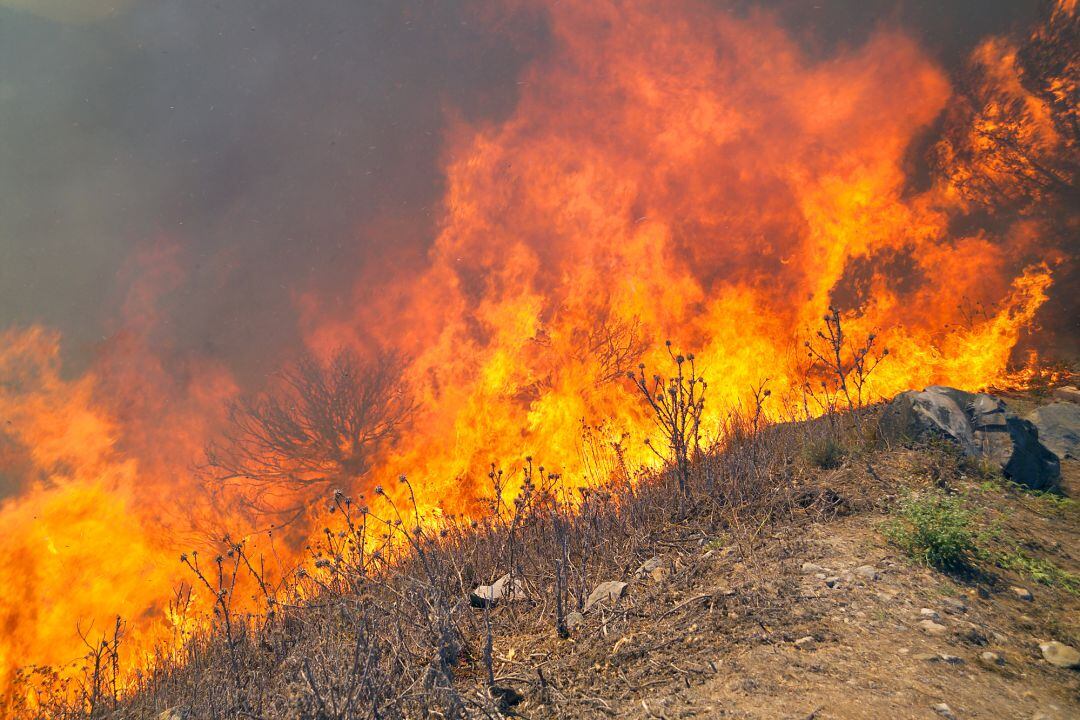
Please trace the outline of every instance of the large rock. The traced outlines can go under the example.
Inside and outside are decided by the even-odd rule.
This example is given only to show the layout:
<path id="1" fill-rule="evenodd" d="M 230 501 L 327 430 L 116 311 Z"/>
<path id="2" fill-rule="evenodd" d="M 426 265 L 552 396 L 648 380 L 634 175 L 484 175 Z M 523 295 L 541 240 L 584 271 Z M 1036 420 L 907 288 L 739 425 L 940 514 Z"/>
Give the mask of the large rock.
<path id="1" fill-rule="evenodd" d="M 1052 395 L 1055 400 L 1067 402 L 1080 403 L 1080 390 L 1074 386 L 1064 386 L 1054 389 Z"/>
<path id="2" fill-rule="evenodd" d="M 985 393 L 974 394 L 943 386 L 931 386 L 922 391 L 907 391 L 897 396 L 881 415 L 880 428 L 883 438 L 894 441 L 942 438 L 957 443 L 967 456 L 995 464 L 1012 480 L 1038 490 L 1058 490 L 1060 481 L 1060 466 L 1057 456 L 1039 442 L 1039 435 L 1034 423 L 1011 415 L 1003 401 Z"/>
<path id="3" fill-rule="evenodd" d="M 1080 405 L 1072 402 L 1059 402 L 1038 408 L 1027 416 L 1037 429 L 1040 442 L 1053 452 L 1060 459 L 1068 458 L 1080 459 Z"/>

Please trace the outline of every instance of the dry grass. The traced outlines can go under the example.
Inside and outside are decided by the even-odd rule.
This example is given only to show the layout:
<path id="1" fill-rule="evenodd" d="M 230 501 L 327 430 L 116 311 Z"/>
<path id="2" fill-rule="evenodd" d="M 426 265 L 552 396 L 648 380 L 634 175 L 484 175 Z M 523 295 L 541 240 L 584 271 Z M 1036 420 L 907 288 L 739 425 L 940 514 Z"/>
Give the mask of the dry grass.
<path id="1" fill-rule="evenodd" d="M 146 718 L 170 709 L 178 718 L 308 718 L 481 717 L 508 711 L 524 691 L 559 702 L 541 671 L 522 679 L 500 677 L 495 672 L 491 649 L 505 638 L 526 632 L 566 639 L 568 614 L 582 611 L 588 594 L 599 580 L 628 579 L 642 561 L 667 547 L 717 542 L 748 563 L 752 560 L 759 535 L 797 513 L 834 511 L 827 496 L 807 488 L 801 479 L 812 470 L 801 458 L 800 448 L 834 431 L 824 423 L 788 424 L 758 428 L 757 412 L 730 415 L 722 444 L 689 450 L 662 472 L 631 479 L 619 462 L 617 448 L 593 448 L 594 456 L 609 464 L 610 484 L 571 491 L 559 476 L 527 462 L 523 490 L 515 499 L 501 497 L 502 474 L 493 468 L 490 510 L 483 519 L 421 518 L 413 502 L 399 505 L 380 489 L 371 509 L 338 492 L 332 499 L 334 521 L 312 550 L 312 565 L 273 587 L 243 543 L 230 543 L 218 558 L 186 557 L 195 581 L 217 598 L 211 627 L 190 640 L 179 654 L 163 654 L 152 671 L 121 699 L 109 682 L 95 680 L 66 695 L 60 691 L 40 711 L 18 710 L 27 718 Z M 519 593 L 513 601 L 479 608 L 469 598 L 474 587 L 508 574 Z M 261 612 L 243 615 L 232 609 L 239 586 L 260 588 Z M 100 664 L 108 670 L 115 657 L 105 646 Z M 411 482 L 401 477 L 403 494 L 412 497 Z"/>

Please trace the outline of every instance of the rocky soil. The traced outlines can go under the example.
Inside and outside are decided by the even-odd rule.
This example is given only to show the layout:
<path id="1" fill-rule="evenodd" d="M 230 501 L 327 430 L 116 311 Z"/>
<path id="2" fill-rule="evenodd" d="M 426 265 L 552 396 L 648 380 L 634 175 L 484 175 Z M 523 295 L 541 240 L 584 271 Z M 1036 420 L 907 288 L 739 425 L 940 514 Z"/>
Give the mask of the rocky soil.
<path id="1" fill-rule="evenodd" d="M 805 515 L 752 530 L 736 543 L 731 537 L 685 537 L 677 527 L 653 540 L 654 553 L 595 593 L 587 613 L 571 615 L 571 638 L 563 640 L 548 632 L 503 636 L 495 640 L 496 684 L 521 691 L 513 711 L 524 717 L 727 718 L 1015 718 L 1057 720 L 1080 717 L 1080 586 L 1080 506 L 1071 498 L 1080 493 L 1080 460 L 1060 458 L 1062 496 L 1035 492 L 1010 482 L 999 473 L 973 470 L 949 453 L 921 447 L 895 447 L 852 459 L 821 473 Z M 882 529 L 902 497 L 919 492 L 942 492 L 961 498 L 977 519 L 989 560 L 962 572 L 946 573 L 918 565 L 886 538 Z M 1039 567 L 1056 567 L 1053 578 L 995 557 L 1008 557 L 1018 552 Z M 1006 398 L 1026 414 L 1051 398 Z M 505 623 L 518 611 L 512 601 L 494 609 Z"/>

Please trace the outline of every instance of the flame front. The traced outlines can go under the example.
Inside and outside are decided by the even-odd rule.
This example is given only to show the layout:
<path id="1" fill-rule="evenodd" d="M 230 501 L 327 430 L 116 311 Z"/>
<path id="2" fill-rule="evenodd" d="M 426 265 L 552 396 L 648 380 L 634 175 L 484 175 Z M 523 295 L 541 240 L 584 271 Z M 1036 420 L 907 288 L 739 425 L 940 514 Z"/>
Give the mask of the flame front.
<path id="1" fill-rule="evenodd" d="M 724 413 L 767 378 L 776 398 L 793 397 L 804 383 L 802 342 L 835 304 L 856 337 L 876 333 L 891 355 L 871 377 L 873 398 L 936 382 L 977 389 L 1004 378 L 1011 354 L 1047 297 L 1053 266 L 1064 259 L 1043 238 L 1046 221 L 1032 216 L 958 234 L 951 229 L 974 200 L 960 188 L 972 174 L 999 172 L 990 162 L 953 162 L 950 171 L 916 179 L 911 154 L 955 97 L 946 74 L 906 35 L 881 30 L 863 45 L 822 59 L 807 54 L 769 13 L 732 14 L 695 2 L 577 0 L 530 8 L 547 24 L 551 45 L 523 72 L 516 109 L 499 122 L 476 125 L 451 118 L 444 143 L 446 190 L 441 222 L 425 266 L 415 273 L 381 267 L 382 283 L 358 282 L 347 312 L 313 292 L 297 303 L 306 339 L 317 353 L 350 343 L 398 348 L 409 358 L 403 371 L 420 410 L 395 447 L 349 489 L 360 492 L 403 471 L 415 479 L 423 508 L 470 512 L 485 489 L 488 464 L 512 465 L 533 454 L 574 482 L 591 480 L 582 447 L 583 422 L 622 438 L 632 465 L 651 461 L 643 443 L 652 425 L 622 378 L 628 362 L 663 366 L 666 337 L 695 352 L 709 384 L 706 426 L 716 429 Z M 0 358 L 0 468 L 18 491 L 0 508 L 0 684 L 24 663 L 69 663 L 84 652 L 74 627 L 104 629 L 118 613 L 133 625 L 126 656 L 136 667 L 152 645 L 176 637 L 166 609 L 173 586 L 185 577 L 175 557 L 211 529 L 248 522 L 191 475 L 200 447 L 221 427 L 221 401 L 237 392 L 226 372 L 202 368 L 182 384 L 169 379 L 167 366 L 137 346 L 124 364 L 101 363 L 81 380 L 60 379 L 56 337 L 37 329 L 4 336 Z M 999 39 L 979 48 L 978 61 L 994 65 L 986 81 L 1022 97 L 1030 142 L 1059 143 L 1041 100 L 1022 88 Z M 139 375 L 131 383 L 116 381 L 121 368 Z M 941 146 L 946 165 L 959 150 Z M 146 392 L 101 392 L 136 385 Z M 498 27 L 499 13 L 480 13 Z"/>

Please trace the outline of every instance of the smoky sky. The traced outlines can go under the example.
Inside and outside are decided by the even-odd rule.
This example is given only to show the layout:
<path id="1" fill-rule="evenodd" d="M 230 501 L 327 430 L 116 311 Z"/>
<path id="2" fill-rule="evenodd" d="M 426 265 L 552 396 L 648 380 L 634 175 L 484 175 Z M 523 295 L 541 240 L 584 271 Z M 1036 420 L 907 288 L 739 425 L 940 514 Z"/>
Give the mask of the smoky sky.
<path id="1" fill-rule="evenodd" d="M 0 327 L 40 323 L 62 331 L 68 363 L 77 369 L 115 325 L 133 250 L 163 242 L 176 246 L 187 277 L 162 297 L 162 344 L 226 360 L 241 376 L 271 370 L 279 348 L 296 344 L 296 293 L 345 294 L 359 264 L 388 256 L 403 264 L 420 262 L 436 231 L 443 179 L 439 171 L 448 111 L 473 122 L 496 122 L 515 107 L 518 72 L 546 46 L 542 15 L 530 13 L 508 33 L 481 23 L 468 3 L 412 0 L 134 0 L 101 17 L 69 22 L 60 11 L 42 16 L 0 1 Z M 986 34 L 1022 31 L 1036 18 L 1040 3 L 1009 0 L 938 1 L 784 0 L 766 3 L 809 51 L 823 53 L 858 44 L 878 28 L 902 26 L 947 67 L 955 65 Z M 763 3 L 716 3 L 723 11 L 744 12 Z"/>

